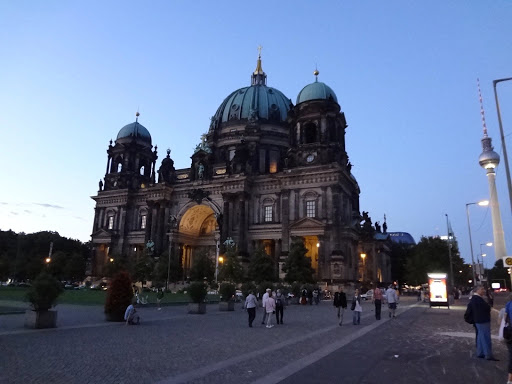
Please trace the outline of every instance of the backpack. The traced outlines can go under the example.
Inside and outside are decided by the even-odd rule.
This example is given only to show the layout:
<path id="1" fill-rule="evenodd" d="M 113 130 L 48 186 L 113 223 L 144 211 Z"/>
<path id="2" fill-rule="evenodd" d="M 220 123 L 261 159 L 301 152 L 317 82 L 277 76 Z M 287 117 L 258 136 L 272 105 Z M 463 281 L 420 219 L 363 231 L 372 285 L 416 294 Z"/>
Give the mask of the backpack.
<path id="1" fill-rule="evenodd" d="M 278 296 L 277 298 L 276 296 L 275 302 L 276 306 L 280 306 L 279 307 L 283 306 L 282 297 L 283 296 Z"/>

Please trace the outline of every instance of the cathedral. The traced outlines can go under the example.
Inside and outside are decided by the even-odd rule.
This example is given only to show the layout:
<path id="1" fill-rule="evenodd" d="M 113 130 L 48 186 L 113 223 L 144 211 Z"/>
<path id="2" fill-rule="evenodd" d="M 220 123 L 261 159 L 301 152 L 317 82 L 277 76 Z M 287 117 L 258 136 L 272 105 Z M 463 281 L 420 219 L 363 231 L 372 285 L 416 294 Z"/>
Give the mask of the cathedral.
<path id="1" fill-rule="evenodd" d="M 301 89 L 295 103 L 276 88 L 268 86 L 260 54 L 249 86 L 235 90 L 224 99 L 211 119 L 210 125 L 191 157 L 190 169 L 175 169 L 170 148 L 161 162 L 157 165 L 157 145 L 153 147 L 151 134 L 138 120 L 123 127 L 114 142 L 109 142 L 105 177 L 100 181 L 98 194 L 92 197 L 96 202 L 92 236 L 93 250 L 93 275 L 100 276 L 111 257 L 124 257 L 134 262 L 147 249 L 156 257 L 166 253 L 177 255 L 183 271 L 183 280 L 187 279 L 196 253 L 205 249 L 215 261 L 226 242 L 235 242 L 242 265 L 247 266 L 254 251 L 262 247 L 275 261 L 276 277 L 284 278 L 283 267 L 293 238 L 303 238 L 317 281 L 333 282 L 352 281 L 390 281 L 390 240 L 384 223 L 383 232 L 377 222 L 373 227 L 367 212 L 360 213 L 359 200 L 360 188 L 353 174 L 345 144 L 346 120 L 334 91 L 318 79 L 319 71 L 314 71 L 315 81 Z"/>

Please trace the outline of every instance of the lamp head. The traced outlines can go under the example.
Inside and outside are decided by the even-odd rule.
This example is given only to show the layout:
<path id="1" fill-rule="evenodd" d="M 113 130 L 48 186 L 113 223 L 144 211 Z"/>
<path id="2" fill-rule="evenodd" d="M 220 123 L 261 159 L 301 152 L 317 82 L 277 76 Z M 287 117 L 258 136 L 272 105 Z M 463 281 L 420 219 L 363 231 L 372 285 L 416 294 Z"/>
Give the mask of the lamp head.
<path id="1" fill-rule="evenodd" d="M 477 204 L 480 206 L 488 206 L 489 204 L 489 200 L 482 200 L 484 201 L 479 201 Z"/>

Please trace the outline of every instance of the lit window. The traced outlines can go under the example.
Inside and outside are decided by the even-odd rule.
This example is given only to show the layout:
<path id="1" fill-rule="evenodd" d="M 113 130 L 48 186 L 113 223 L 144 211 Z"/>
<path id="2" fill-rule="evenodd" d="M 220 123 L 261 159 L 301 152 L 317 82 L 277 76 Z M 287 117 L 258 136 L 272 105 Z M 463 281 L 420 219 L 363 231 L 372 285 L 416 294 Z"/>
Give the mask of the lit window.
<path id="1" fill-rule="evenodd" d="M 269 161 L 270 159 L 269 168 L 269 173 L 276 173 L 277 171 L 279 155 L 279 152 L 277 151 L 270 151 L 269 154 Z"/>
<path id="2" fill-rule="evenodd" d="M 141 229 L 145 229 L 146 227 L 146 223 L 147 217 L 146 215 L 142 215 L 141 218 Z"/>
<path id="3" fill-rule="evenodd" d="M 108 221 L 109 219 L 108 224 L 108 229 L 113 229 L 114 225 L 114 218 L 113 216 L 109 216 Z"/>
<path id="4" fill-rule="evenodd" d="M 315 217 L 316 215 L 316 202 L 314 201 L 307 201 L 306 204 L 306 216 L 309 217 Z"/>
<path id="5" fill-rule="evenodd" d="M 272 206 L 265 206 L 264 209 L 264 221 L 267 222 L 272 222 L 273 220 L 273 213 Z"/>

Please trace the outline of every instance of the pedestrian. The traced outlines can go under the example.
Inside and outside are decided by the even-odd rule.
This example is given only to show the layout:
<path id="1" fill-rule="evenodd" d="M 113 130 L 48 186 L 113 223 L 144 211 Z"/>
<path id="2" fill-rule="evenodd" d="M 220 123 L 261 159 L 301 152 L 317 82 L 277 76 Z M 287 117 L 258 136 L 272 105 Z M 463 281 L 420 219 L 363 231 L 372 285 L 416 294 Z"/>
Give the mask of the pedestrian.
<path id="1" fill-rule="evenodd" d="M 485 286 L 477 285 L 473 291 L 473 295 L 467 306 L 465 317 L 472 319 L 477 332 L 476 339 L 476 356 L 479 358 L 484 358 L 490 361 L 500 361 L 495 358 L 492 352 L 492 346 L 490 325 L 491 315 L 490 316 L 491 308 L 487 302 L 483 298 L 486 292 Z"/>
<path id="2" fill-rule="evenodd" d="M 381 318 L 381 311 L 382 301 L 383 295 L 381 289 L 377 286 L 374 291 L 372 301 L 374 302 L 375 308 L 375 314 L 376 320 L 380 320 Z"/>
<path id="3" fill-rule="evenodd" d="M 417 297 L 417 300 L 418 302 L 421 301 L 421 292 L 419 289 L 416 293 Z"/>
<path id="4" fill-rule="evenodd" d="M 267 314 L 267 323 L 266 328 L 271 328 L 275 325 L 272 324 L 272 314 L 275 313 L 276 307 L 275 300 L 270 294 L 266 301 L 265 306 L 265 311 Z"/>
<path id="5" fill-rule="evenodd" d="M 267 288 L 265 293 L 263 294 L 262 301 L 262 306 L 264 309 L 266 308 L 266 303 L 269 297 L 270 297 L 271 289 L 269 288 Z M 262 321 L 262 326 L 263 324 L 264 326 L 267 319 L 267 315 L 268 317 L 266 310 L 265 310 L 264 311 Z"/>
<path id="6" fill-rule="evenodd" d="M 307 301 L 307 290 L 304 288 L 301 293 L 301 303 L 302 305 L 306 305 Z"/>
<path id="7" fill-rule="evenodd" d="M 135 306 L 136 308 L 136 303 L 133 303 L 128 306 L 125 312 L 124 316 L 124 320 L 126 321 L 125 325 L 139 325 L 140 323 L 140 319 L 139 315 L 135 314 L 137 313 Z"/>
<path id="8" fill-rule="evenodd" d="M 512 320 L 512 293 L 508 298 L 508 302 L 506 304 L 505 308 L 504 320 L 506 320 L 502 323 L 508 323 L 509 325 Z M 508 379 L 507 384 L 512 384 L 512 343 L 506 341 L 506 343 L 508 351 L 509 358 L 508 365 Z M 503 330 L 504 329 L 500 328 L 500 334 L 503 335 Z"/>
<path id="9" fill-rule="evenodd" d="M 161 302 L 163 298 L 164 294 L 163 288 L 158 288 L 157 291 L 157 304 L 158 310 L 161 310 Z"/>
<path id="10" fill-rule="evenodd" d="M 339 320 L 338 322 L 341 327 L 342 325 L 344 312 L 347 307 L 347 304 L 346 295 L 343 291 L 342 287 L 340 285 L 338 291 L 338 292 L 335 293 L 334 297 L 333 304 L 337 309 L 337 316 Z"/>
<path id="11" fill-rule="evenodd" d="M 313 291 L 310 287 L 307 292 L 308 292 L 308 300 L 310 305 L 312 305 L 313 301 Z"/>
<path id="12" fill-rule="evenodd" d="M 248 319 L 249 327 L 252 327 L 253 322 L 256 316 L 256 312 L 257 304 L 258 304 L 256 296 L 255 296 L 253 291 L 250 291 L 245 301 L 244 308 L 247 310 L 248 314 Z"/>
<path id="13" fill-rule="evenodd" d="M 487 301 L 490 307 L 492 308 L 494 303 L 494 294 L 492 289 L 487 288 L 486 291 Z"/>
<path id="14" fill-rule="evenodd" d="M 283 320 L 284 308 L 286 305 L 286 299 L 284 295 L 282 293 L 280 289 L 278 289 L 274 299 L 275 299 L 275 305 L 276 309 L 275 310 L 276 314 L 276 318 L 277 324 L 283 324 Z"/>
<path id="15" fill-rule="evenodd" d="M 397 305 L 398 299 L 397 293 L 396 292 L 392 285 L 389 285 L 389 286 L 385 293 L 386 300 L 388 304 L 389 314 L 389 318 L 395 318 L 395 313 Z"/>
<path id="16" fill-rule="evenodd" d="M 313 292 L 313 299 L 316 305 L 320 304 L 319 303 L 319 293 L 318 289 L 314 289 Z"/>
<path id="17" fill-rule="evenodd" d="M 362 310 L 361 301 L 361 296 L 359 292 L 359 289 L 356 289 L 355 292 L 354 296 L 352 300 L 351 310 L 353 311 L 353 325 L 359 325 L 360 323 L 360 319 Z"/>
<path id="18" fill-rule="evenodd" d="M 420 289 L 420 300 L 421 302 L 425 302 L 425 293 L 423 289 Z"/>

